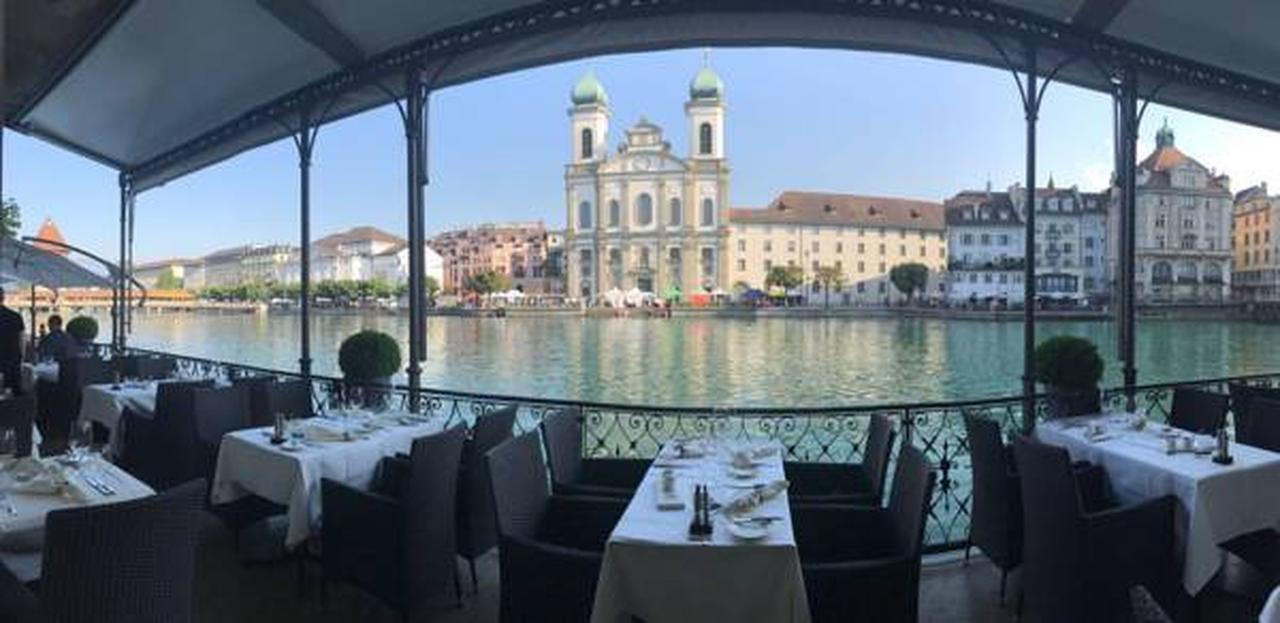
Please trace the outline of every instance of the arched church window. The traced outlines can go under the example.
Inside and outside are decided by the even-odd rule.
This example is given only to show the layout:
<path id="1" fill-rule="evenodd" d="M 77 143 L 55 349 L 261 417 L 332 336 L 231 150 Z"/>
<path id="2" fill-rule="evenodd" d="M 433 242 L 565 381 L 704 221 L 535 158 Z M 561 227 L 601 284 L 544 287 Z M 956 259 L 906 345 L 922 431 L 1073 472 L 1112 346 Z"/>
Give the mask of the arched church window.
<path id="1" fill-rule="evenodd" d="M 637 221 L 640 226 L 650 226 L 653 222 L 653 203 L 652 198 L 648 193 L 643 193 L 637 198 L 636 205 L 636 215 Z"/>
<path id="2" fill-rule="evenodd" d="M 677 226 L 681 225 L 682 219 L 682 205 L 680 199 L 673 197 L 669 203 L 669 225 L 673 226 Z"/>
<path id="3" fill-rule="evenodd" d="M 699 153 L 703 155 L 709 155 L 713 153 L 712 134 L 712 127 L 710 123 L 703 122 L 699 128 Z"/>
<path id="4" fill-rule="evenodd" d="M 619 203 L 615 200 L 611 200 L 609 204 L 609 215 L 608 226 L 614 228 L 618 227 L 621 219 L 621 209 Z"/>
<path id="5" fill-rule="evenodd" d="M 593 156 L 593 132 L 591 128 L 584 128 L 581 132 L 581 149 L 582 159 L 591 159 Z"/>
<path id="6" fill-rule="evenodd" d="M 592 228 L 592 208 L 591 203 L 587 201 L 582 201 L 578 207 L 578 229 L 584 230 Z"/>
<path id="7" fill-rule="evenodd" d="M 714 203 L 710 198 L 706 198 L 702 202 L 701 206 L 700 225 L 705 227 L 714 225 L 715 220 L 714 215 Z"/>

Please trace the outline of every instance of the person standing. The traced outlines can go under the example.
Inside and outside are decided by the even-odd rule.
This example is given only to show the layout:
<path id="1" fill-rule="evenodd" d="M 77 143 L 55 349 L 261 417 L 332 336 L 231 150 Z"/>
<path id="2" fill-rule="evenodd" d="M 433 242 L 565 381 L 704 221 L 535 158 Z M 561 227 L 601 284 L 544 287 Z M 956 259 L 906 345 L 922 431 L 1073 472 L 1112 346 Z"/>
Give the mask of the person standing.
<path id="1" fill-rule="evenodd" d="M 0 288 L 0 372 L 3 376 L 4 386 L 10 389 L 15 396 L 21 393 L 22 336 L 25 328 L 23 320 L 20 314 L 4 305 L 5 294 L 3 288 Z"/>
<path id="2" fill-rule="evenodd" d="M 48 318 L 48 333 L 40 338 L 38 348 L 39 358 L 46 359 L 59 360 L 74 357 L 79 353 L 81 347 L 74 338 L 64 331 L 61 315 L 53 314 Z"/>

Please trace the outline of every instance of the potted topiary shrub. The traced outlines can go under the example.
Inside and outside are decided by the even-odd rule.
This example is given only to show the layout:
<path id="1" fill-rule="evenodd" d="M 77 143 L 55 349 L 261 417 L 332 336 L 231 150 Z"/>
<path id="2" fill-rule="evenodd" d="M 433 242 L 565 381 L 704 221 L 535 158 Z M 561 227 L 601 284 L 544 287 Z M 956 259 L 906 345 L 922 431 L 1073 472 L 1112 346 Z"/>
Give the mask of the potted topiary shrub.
<path id="1" fill-rule="evenodd" d="M 88 316 L 76 316 L 67 322 L 63 330 L 74 339 L 79 344 L 81 351 L 86 351 L 92 347 L 93 341 L 98 334 L 99 328 L 97 321 L 93 318 Z"/>
<path id="2" fill-rule="evenodd" d="M 1074 336 L 1057 336 L 1042 342 L 1035 350 L 1035 368 L 1036 380 L 1044 386 L 1048 395 L 1049 418 L 1068 417 L 1102 411 L 1098 384 L 1103 374 L 1105 364 L 1093 343 L 1087 339 Z"/>
<path id="3" fill-rule="evenodd" d="M 391 378 L 398 370 L 401 364 L 400 350 L 397 342 L 388 334 L 372 330 L 364 330 L 348 336 L 341 344 L 339 352 L 339 364 L 344 376 L 348 399 L 361 398 L 366 407 L 379 406 L 385 399 L 387 389 L 391 384 Z"/>

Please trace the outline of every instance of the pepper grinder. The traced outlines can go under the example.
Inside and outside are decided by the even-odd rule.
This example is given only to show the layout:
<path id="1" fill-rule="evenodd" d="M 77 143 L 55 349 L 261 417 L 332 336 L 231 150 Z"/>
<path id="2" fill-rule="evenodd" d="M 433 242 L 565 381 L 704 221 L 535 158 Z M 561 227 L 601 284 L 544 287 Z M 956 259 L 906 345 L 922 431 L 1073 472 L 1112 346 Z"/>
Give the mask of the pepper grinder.
<path id="1" fill-rule="evenodd" d="M 1234 458 L 1230 455 L 1229 448 L 1229 439 L 1225 425 L 1218 430 L 1216 442 L 1216 451 L 1212 459 L 1216 463 L 1224 465 L 1231 464 Z"/>

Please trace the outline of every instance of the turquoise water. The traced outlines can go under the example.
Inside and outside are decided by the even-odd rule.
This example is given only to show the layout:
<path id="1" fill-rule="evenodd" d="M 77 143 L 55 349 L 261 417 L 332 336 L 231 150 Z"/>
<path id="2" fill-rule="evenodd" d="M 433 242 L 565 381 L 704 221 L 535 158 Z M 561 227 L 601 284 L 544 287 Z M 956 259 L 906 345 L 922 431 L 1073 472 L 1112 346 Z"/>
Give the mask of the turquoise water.
<path id="1" fill-rule="evenodd" d="M 1022 326 L 1019 322 L 919 319 L 684 318 L 662 319 L 602 319 L 573 317 L 435 318 L 428 319 L 428 359 L 424 365 L 424 383 L 427 387 L 501 394 L 679 406 L 824 406 L 965 399 L 1011 395 L 1020 392 Z M 1138 330 L 1139 380 L 1143 383 L 1280 371 L 1280 326 L 1238 322 L 1140 320 Z M 297 369 L 299 320 L 293 315 L 138 315 L 132 345 L 284 369 Z M 403 316 L 324 315 L 313 319 L 313 355 L 317 374 L 337 374 L 336 351 L 342 337 L 365 327 L 396 334 L 404 347 L 409 326 Z M 1107 385 L 1120 383 L 1120 369 L 1116 361 L 1113 322 L 1041 322 L 1038 337 L 1071 333 L 1095 339 L 1107 360 Z"/>

